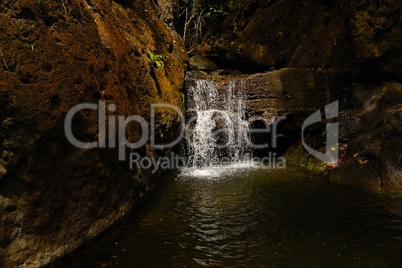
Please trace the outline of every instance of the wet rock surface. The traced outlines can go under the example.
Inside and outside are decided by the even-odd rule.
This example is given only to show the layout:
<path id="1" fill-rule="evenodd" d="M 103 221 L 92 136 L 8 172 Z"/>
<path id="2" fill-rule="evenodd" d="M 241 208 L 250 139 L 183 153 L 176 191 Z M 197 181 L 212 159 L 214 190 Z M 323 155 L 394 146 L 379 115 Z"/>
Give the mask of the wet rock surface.
<path id="1" fill-rule="evenodd" d="M 157 7 L 152 1 L 105 1 L 101 0 L 85 1 L 28 1 L 3 1 L 0 5 L 1 50 L 0 87 L 0 267 L 39 267 L 73 250 L 106 229 L 143 200 L 160 174 L 149 174 L 136 169 L 130 170 L 128 162 L 118 161 L 118 151 L 111 149 L 79 149 L 69 144 L 64 134 L 63 124 L 67 112 L 75 105 L 87 102 L 96 103 L 100 101 L 116 105 L 116 110 L 107 115 L 122 116 L 140 115 L 146 119 L 150 119 L 150 103 L 167 103 L 180 107 L 182 103 L 181 87 L 184 75 L 184 66 L 181 59 L 174 55 L 183 55 L 184 49 L 179 38 L 157 16 Z M 76 115 L 73 122 L 75 136 L 82 141 L 96 141 L 99 137 L 98 116 L 96 111 L 87 110 Z M 174 112 L 165 110 L 157 114 L 157 138 L 169 139 L 174 135 L 180 120 Z M 127 136 L 130 141 L 137 141 L 141 135 L 141 129 L 134 124 L 127 127 Z M 164 56 L 164 68 L 157 68 L 149 58 L 148 51 Z M 144 147 L 135 151 L 139 154 L 153 156 L 156 152 Z"/>
<path id="2" fill-rule="evenodd" d="M 275 152 L 282 154 L 295 142 L 300 138 L 302 125 L 305 119 L 312 113 L 326 105 L 341 98 L 344 98 L 342 90 L 342 80 L 340 74 L 323 71 L 293 68 L 287 68 L 270 72 L 247 75 L 232 75 L 228 76 L 216 75 L 208 75 L 204 73 L 196 72 L 188 73 L 184 83 L 188 93 L 192 91 L 187 88 L 194 87 L 197 79 L 205 79 L 214 81 L 217 88 L 220 92 L 220 99 L 219 103 L 223 105 L 228 105 L 227 95 L 229 90 L 239 97 L 244 99 L 246 115 L 248 121 L 251 128 L 255 129 L 262 128 L 266 128 L 266 124 L 270 125 L 275 122 L 281 117 L 285 118 L 278 121 L 278 132 L 275 138 L 278 142 L 277 148 L 273 148 Z M 256 150 L 255 154 L 265 157 L 269 152 L 273 150 L 271 141 L 274 139 L 270 134 L 253 134 L 252 138 L 255 144 L 265 144 L 268 140 L 271 146 L 263 150 Z M 195 104 L 192 96 L 187 94 L 187 117 L 191 118 L 195 116 Z M 232 104 L 236 106 L 236 101 Z"/>
<path id="3" fill-rule="evenodd" d="M 290 68 L 266 73 L 233 76 L 207 75 L 203 73 L 189 73 L 185 81 L 186 88 L 193 87 L 196 79 L 206 79 L 214 81 L 217 88 L 220 92 L 221 102 L 223 106 L 229 90 L 236 92 L 240 97 L 245 99 L 247 117 L 252 129 L 264 128 L 257 118 L 254 122 L 254 117 L 261 117 L 268 121 L 273 123 L 281 116 L 287 116 L 278 126 L 278 131 L 276 135 L 277 147 L 254 151 L 255 155 L 266 156 L 271 151 L 281 154 L 286 152 L 285 157 L 289 163 L 296 164 L 319 173 L 325 172 L 325 177 L 332 181 L 351 186 L 371 192 L 397 196 L 402 195 L 402 143 L 401 123 L 402 119 L 402 97 L 401 84 L 394 82 L 386 82 L 372 86 L 357 84 L 345 88 L 341 74 L 323 72 L 305 69 Z M 338 167 L 330 167 L 320 161 L 306 151 L 300 141 L 303 123 L 308 116 L 332 102 L 338 100 L 340 105 L 340 112 L 337 121 L 340 125 L 339 142 L 340 158 Z M 303 130 L 306 144 L 325 154 L 326 120 Z M 253 144 L 264 144 L 272 139 L 271 134 L 252 134 Z M 195 115 L 191 96 L 187 96 L 187 114 L 190 118 Z"/>
<path id="4" fill-rule="evenodd" d="M 222 91 L 222 99 L 227 88 L 231 83 L 233 90 L 242 91 L 246 100 L 246 111 L 249 118 L 259 115 L 269 119 L 277 116 L 303 113 L 308 114 L 320 107 L 324 103 L 329 103 L 336 100 L 340 97 L 342 85 L 339 74 L 306 69 L 290 68 L 286 68 L 276 71 L 246 75 L 232 75 L 228 76 L 220 75 L 208 75 L 201 73 L 189 73 L 185 81 L 185 86 L 189 87 L 194 85 L 196 79 L 209 79 L 215 81 L 218 89 Z M 187 111 L 191 112 L 194 106 L 191 98 L 187 98 Z"/>

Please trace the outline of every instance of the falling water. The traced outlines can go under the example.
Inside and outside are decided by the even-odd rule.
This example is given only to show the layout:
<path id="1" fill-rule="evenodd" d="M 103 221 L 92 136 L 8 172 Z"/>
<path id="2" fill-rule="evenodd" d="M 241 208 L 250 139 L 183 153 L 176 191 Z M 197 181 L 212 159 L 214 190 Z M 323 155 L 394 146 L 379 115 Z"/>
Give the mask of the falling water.
<path id="1" fill-rule="evenodd" d="M 218 89 L 214 81 L 208 80 L 196 80 L 195 85 L 188 88 L 188 94 L 194 104 L 194 118 L 189 120 L 194 122 L 188 131 L 186 139 L 187 143 L 188 156 L 189 167 L 195 169 L 203 168 L 237 166 L 244 164 L 246 160 L 250 159 L 250 148 L 251 142 L 248 122 L 245 117 L 245 100 L 241 82 L 230 82 L 223 88 Z"/>

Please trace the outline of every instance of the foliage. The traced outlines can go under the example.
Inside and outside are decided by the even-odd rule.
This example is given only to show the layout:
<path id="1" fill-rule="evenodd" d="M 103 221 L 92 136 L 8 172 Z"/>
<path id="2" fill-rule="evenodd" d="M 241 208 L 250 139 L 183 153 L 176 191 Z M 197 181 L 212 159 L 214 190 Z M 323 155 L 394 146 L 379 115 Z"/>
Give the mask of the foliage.
<path id="1" fill-rule="evenodd" d="M 155 54 L 148 50 L 148 54 L 150 59 L 153 63 L 153 64 L 157 66 L 157 67 L 162 69 L 164 65 L 162 60 L 164 56 Z"/>
<path id="2" fill-rule="evenodd" d="M 292 93 L 286 92 L 284 92 L 285 97 L 289 99 L 292 98 Z"/>
<path id="3" fill-rule="evenodd" d="M 184 17 L 183 35 L 183 40 L 185 44 L 190 50 L 196 47 L 196 46 L 202 39 L 203 32 L 203 28 L 205 24 L 204 15 L 205 9 L 203 5 L 203 0 L 182 0 L 180 7 L 182 11 L 180 15 Z"/>
<path id="4" fill-rule="evenodd" d="M 196 46 L 202 42 L 204 37 L 204 27 L 207 25 L 219 25 L 223 18 L 227 15 L 229 11 L 235 4 L 236 0 L 181 0 L 179 7 L 179 16 L 182 20 L 183 26 L 183 40 L 187 48 L 191 51 L 196 48 Z"/>

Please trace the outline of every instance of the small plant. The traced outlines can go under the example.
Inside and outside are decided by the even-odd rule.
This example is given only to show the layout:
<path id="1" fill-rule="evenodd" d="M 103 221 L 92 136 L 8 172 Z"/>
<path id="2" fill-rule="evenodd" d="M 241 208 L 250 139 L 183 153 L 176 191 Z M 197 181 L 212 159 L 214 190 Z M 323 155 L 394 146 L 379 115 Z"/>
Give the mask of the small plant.
<path id="1" fill-rule="evenodd" d="M 32 43 L 27 44 L 25 45 L 33 51 L 35 50 L 35 43 L 34 42 Z"/>
<path id="2" fill-rule="evenodd" d="M 164 65 L 163 60 L 162 62 L 163 56 L 164 55 L 160 55 L 154 54 L 150 51 L 148 49 L 148 54 L 150 59 L 153 63 L 155 65 L 159 68 L 162 69 Z"/>
<path id="3" fill-rule="evenodd" d="M 285 97 L 289 99 L 292 98 L 292 94 L 288 92 L 285 92 Z"/>

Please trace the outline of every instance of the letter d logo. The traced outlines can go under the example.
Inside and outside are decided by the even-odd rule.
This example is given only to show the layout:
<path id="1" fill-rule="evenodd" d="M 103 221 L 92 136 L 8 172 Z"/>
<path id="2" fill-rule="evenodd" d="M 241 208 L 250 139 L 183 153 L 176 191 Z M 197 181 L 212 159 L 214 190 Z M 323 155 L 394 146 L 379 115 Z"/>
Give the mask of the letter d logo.
<path id="1" fill-rule="evenodd" d="M 305 149 L 312 155 L 323 162 L 329 165 L 338 165 L 339 150 L 338 146 L 339 138 L 339 123 L 330 123 L 326 125 L 326 153 L 324 154 L 313 149 L 306 144 L 304 138 L 304 130 L 309 126 L 315 123 L 320 122 L 324 119 L 321 118 L 321 112 L 317 111 L 308 118 L 304 123 L 302 127 L 302 143 Z M 339 100 L 330 104 L 325 107 L 325 119 L 330 119 L 339 117 Z"/>

